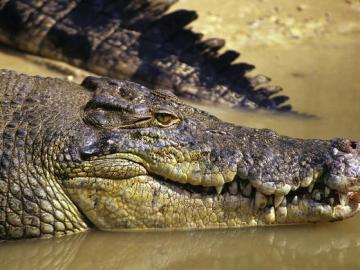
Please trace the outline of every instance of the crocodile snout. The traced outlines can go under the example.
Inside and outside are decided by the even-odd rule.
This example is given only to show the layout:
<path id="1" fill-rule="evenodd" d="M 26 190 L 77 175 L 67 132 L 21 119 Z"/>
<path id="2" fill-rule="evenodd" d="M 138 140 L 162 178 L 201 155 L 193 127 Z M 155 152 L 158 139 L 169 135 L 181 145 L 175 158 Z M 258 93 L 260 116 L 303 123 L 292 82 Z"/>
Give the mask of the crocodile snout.
<path id="1" fill-rule="evenodd" d="M 360 191 L 360 142 L 358 142 L 347 140 L 340 140 L 335 143 L 331 153 L 331 157 L 327 165 L 329 169 L 325 181 L 328 186 L 333 189 L 337 190 L 341 192 L 356 192 Z"/>

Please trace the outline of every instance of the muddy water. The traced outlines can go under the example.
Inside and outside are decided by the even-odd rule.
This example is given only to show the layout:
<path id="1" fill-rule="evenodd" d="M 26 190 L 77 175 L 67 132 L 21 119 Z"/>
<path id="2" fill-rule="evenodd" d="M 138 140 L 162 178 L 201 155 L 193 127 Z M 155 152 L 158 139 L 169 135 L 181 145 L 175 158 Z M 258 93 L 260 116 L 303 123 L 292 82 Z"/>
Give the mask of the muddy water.
<path id="1" fill-rule="evenodd" d="M 299 117 L 261 112 L 236 111 L 218 107 L 198 105 L 225 120 L 248 126 L 270 128 L 287 135 L 306 138 L 317 137 L 321 138 L 344 137 L 360 140 L 360 22 L 360 1 L 354 0 L 311 1 L 305 0 L 295 4 L 283 0 L 227 1 L 220 6 L 218 0 L 200 0 L 196 1 L 182 1 L 174 8 L 189 8 L 198 10 L 201 17 L 193 26 L 196 30 L 204 32 L 209 36 L 219 36 L 228 39 L 228 46 L 242 52 L 241 61 L 257 63 L 256 73 L 263 73 L 273 78 L 273 83 L 284 87 L 284 94 L 289 96 L 295 110 L 317 116 L 314 118 Z M 57 239 L 0 243 L 0 269 L 194 269 L 255 269 L 261 267 L 267 269 L 360 269 L 360 262 L 357 257 L 360 252 L 360 215 L 351 219 L 331 224 L 250 229 L 152 233 L 117 233 L 93 232 Z M 80 80 L 84 73 L 67 67 L 44 63 L 38 59 L 2 49 L 0 53 L 0 66 L 31 74 L 45 75 Z"/>
<path id="2" fill-rule="evenodd" d="M 278 227 L 252 230 L 246 229 L 241 230 L 150 233 L 119 233 L 93 232 L 57 239 L 23 241 L 0 246 L 1 269 L 77 269 L 81 270 L 96 269 L 202 269 L 291 269 L 359 269 L 360 265 L 358 258 L 360 250 L 360 241 L 355 223 L 360 220 L 355 218 L 352 222 L 345 221 L 341 223 L 329 225 L 315 225 L 291 227 Z"/>

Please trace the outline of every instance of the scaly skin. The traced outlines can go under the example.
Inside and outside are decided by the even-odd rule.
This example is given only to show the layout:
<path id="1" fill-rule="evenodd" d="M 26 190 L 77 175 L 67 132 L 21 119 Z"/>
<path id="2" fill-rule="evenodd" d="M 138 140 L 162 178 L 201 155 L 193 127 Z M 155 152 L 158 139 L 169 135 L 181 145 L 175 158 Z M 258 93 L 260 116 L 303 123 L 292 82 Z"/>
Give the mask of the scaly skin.
<path id="1" fill-rule="evenodd" d="M 135 83 L 104 78 L 87 77 L 80 85 L 56 79 L 26 76 L 3 70 L 0 74 L 1 126 L 0 231 L 0 238 L 17 238 L 57 236 L 86 230 L 90 225 L 102 230 L 137 229 L 159 229 L 222 228 L 277 224 L 289 224 L 340 220 L 351 216 L 359 210 L 360 144 L 345 139 L 323 140 L 303 140 L 280 136 L 270 130 L 246 128 L 223 122 L 207 113 L 184 104 L 167 90 L 152 90 Z"/>
<path id="2" fill-rule="evenodd" d="M 197 17 L 196 12 L 181 10 L 164 15 L 165 11 L 177 0 L 134 0 L 116 1 L 104 0 L 98 1 L 12 0 L 0 0 L 0 42 L 30 53 L 63 61 L 101 75 L 122 79 L 128 79 L 155 88 L 165 88 L 172 89 L 176 95 L 199 101 L 225 104 L 234 107 L 262 108 L 286 111 L 291 110 L 291 106 L 283 103 L 289 98 L 277 94 L 282 88 L 268 86 L 269 79 L 264 76 L 246 77 L 245 73 L 255 67 L 244 63 L 233 63 L 240 53 L 231 50 L 224 53 L 218 53 L 225 43 L 222 39 L 202 39 L 203 36 L 184 27 Z"/>

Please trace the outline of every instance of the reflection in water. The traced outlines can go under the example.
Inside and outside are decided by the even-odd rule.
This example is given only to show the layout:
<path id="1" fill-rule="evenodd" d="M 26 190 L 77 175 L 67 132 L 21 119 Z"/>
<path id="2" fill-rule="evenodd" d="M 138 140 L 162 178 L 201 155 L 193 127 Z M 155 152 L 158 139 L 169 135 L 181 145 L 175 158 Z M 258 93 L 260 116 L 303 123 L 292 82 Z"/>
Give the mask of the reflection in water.
<path id="1" fill-rule="evenodd" d="M 357 234 L 357 226 L 353 226 L 348 222 L 307 226 L 295 226 L 234 230 L 220 230 L 176 232 L 120 233 L 92 232 L 56 239 L 0 243 L 0 255 L 1 269 L 50 269 L 54 270 L 77 269 L 207 269 L 251 269 L 263 267 L 267 269 L 333 269 L 347 267 L 353 269 L 360 266 L 360 261 L 356 260 L 360 250 L 360 238 Z"/>
<path id="2" fill-rule="evenodd" d="M 29 240 L 9 242 L 0 242 L 0 269 L 36 269 L 41 270 L 45 269 L 62 270 L 67 269 L 68 265 L 72 263 L 76 259 L 76 255 L 78 250 L 86 236 L 86 233 L 57 239 L 45 240 Z"/>

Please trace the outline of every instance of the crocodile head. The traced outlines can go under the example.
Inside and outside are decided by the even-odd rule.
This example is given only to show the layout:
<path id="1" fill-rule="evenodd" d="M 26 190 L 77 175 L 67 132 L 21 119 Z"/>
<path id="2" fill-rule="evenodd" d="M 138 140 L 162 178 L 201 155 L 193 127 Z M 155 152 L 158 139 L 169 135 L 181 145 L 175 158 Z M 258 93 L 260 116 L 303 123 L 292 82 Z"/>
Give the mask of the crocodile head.
<path id="1" fill-rule="evenodd" d="M 70 198 L 96 227 L 106 230 L 129 228 L 194 228 L 235 227 L 274 224 L 289 224 L 340 220 L 351 216 L 359 210 L 360 174 L 360 144 L 346 139 L 324 140 L 303 140 L 280 136 L 270 130 L 245 128 L 224 122 L 207 113 L 184 104 L 169 92 L 162 90 L 152 90 L 134 83 L 103 78 L 88 77 L 81 85 L 93 92 L 92 97 L 82 109 L 82 123 L 75 126 L 69 140 L 63 145 L 64 151 L 54 159 L 62 161 L 54 170 Z"/>

